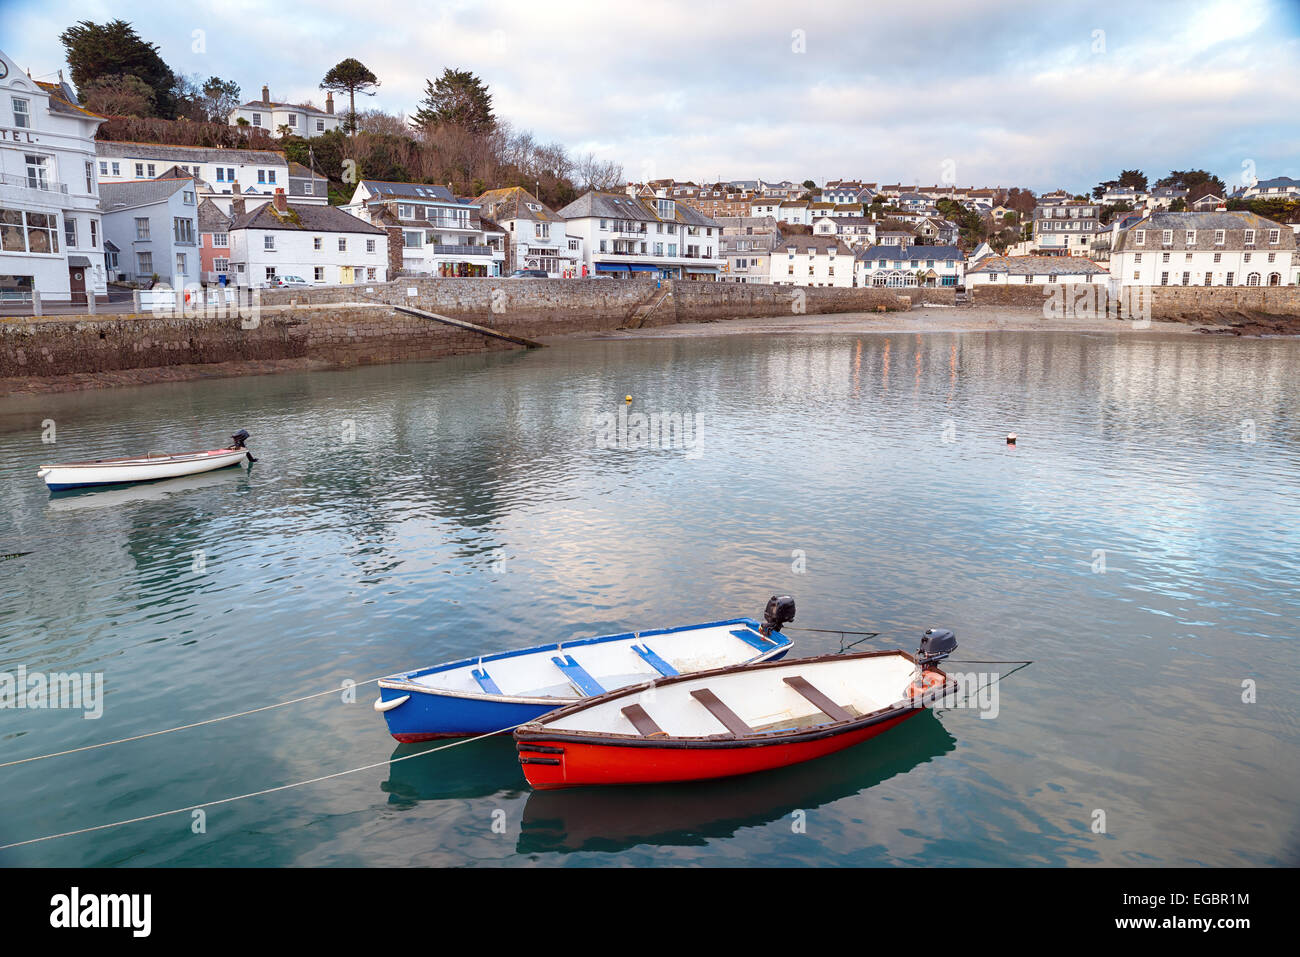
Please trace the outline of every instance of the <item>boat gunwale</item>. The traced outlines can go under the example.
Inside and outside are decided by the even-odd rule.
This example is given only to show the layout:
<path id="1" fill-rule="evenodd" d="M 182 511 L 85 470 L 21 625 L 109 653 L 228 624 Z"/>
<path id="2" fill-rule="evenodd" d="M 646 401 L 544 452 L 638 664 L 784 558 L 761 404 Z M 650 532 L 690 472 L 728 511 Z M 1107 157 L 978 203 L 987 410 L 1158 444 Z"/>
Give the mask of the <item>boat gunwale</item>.
<path id="1" fill-rule="evenodd" d="M 595 697 L 577 696 L 523 696 L 438 688 L 416 683 L 413 679 L 427 675 L 519 656 L 620 640 L 638 641 L 644 638 L 684 631 L 703 629 L 743 623 L 757 631 L 761 627 L 755 619 L 739 618 L 642 632 L 626 632 L 556 643 L 468 658 L 382 678 L 377 683 L 378 688 L 419 693 L 436 697 L 452 697 L 465 700 L 498 703 L 548 705 L 562 709 L 574 704 L 595 701 Z M 743 662 L 725 668 L 767 664 L 771 656 L 793 646 L 793 640 L 778 631 L 773 631 L 781 640 L 768 649 Z M 613 689 L 605 694 L 613 694 L 653 684 L 654 679 Z M 704 672 L 687 672 L 684 676 L 689 677 Z"/>
<path id="2" fill-rule="evenodd" d="M 640 690 L 637 686 L 616 689 L 603 695 L 587 698 L 522 725 L 513 731 L 519 753 L 530 750 L 529 742 L 552 741 L 577 745 L 708 750 L 744 748 L 806 743 L 855 731 L 925 707 L 927 699 L 932 703 L 946 694 L 957 682 L 940 668 L 925 669 L 941 675 L 944 681 L 924 692 L 917 700 L 909 701 L 906 695 L 884 707 L 849 720 L 784 731 L 762 732 L 742 736 L 723 733 L 707 736 L 647 736 L 577 729 L 545 729 L 552 722 L 613 699 L 633 695 Z M 914 655 L 901 650 L 883 650 L 847 655 L 836 653 L 791 660 L 765 661 L 747 665 L 725 667 L 660 679 L 646 684 L 657 686 L 757 669 L 787 667 L 800 664 L 861 659 L 897 655 L 917 664 Z"/>
<path id="3" fill-rule="evenodd" d="M 152 458 L 138 456 L 109 459 L 72 462 L 40 465 L 41 469 L 115 468 L 131 465 L 146 466 L 170 464 L 180 462 L 199 461 L 224 454 L 247 453 L 246 449 L 225 448 L 227 449 L 208 450 L 162 455 Z"/>

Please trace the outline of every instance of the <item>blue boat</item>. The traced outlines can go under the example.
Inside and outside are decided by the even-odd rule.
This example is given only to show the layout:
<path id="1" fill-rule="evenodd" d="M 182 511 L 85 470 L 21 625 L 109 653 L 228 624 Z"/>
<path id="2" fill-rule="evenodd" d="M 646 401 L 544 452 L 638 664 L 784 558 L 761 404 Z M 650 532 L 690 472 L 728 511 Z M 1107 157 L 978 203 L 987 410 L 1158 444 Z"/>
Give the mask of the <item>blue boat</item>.
<path id="1" fill-rule="evenodd" d="M 507 731 L 561 707 L 614 690 L 680 674 L 779 659 L 789 650 L 792 641 L 778 629 L 794 617 L 794 601 L 787 597 L 773 597 L 761 624 L 748 617 L 671 628 L 594 637 L 463 659 L 380 679 L 380 695 L 373 708 L 384 715 L 391 735 L 402 743 Z"/>

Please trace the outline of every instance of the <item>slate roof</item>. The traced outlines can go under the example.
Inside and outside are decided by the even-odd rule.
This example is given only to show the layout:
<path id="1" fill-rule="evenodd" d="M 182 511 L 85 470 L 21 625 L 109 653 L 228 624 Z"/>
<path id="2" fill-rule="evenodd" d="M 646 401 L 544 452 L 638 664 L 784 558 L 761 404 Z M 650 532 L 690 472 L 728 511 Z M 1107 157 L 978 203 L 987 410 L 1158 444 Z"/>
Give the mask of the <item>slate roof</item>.
<path id="1" fill-rule="evenodd" d="M 337 115 L 321 109 L 307 105 L 281 102 L 258 100 L 254 100 L 241 104 L 240 109 L 254 109 L 269 110 L 278 109 L 295 111 L 324 116 L 332 116 Z"/>
<path id="2" fill-rule="evenodd" d="M 198 210 L 198 228 L 200 233 L 223 232 L 227 231 L 230 223 L 230 217 L 225 213 L 210 199 L 204 199 L 200 204 Z"/>
<path id="3" fill-rule="evenodd" d="M 968 275 L 972 273 L 1003 273 L 1020 276 L 1029 275 L 1090 275 L 1108 273 L 1109 269 L 1084 257 L 1070 256 L 1022 256 L 1018 257 L 998 256 L 990 256 L 981 260 L 979 264 L 968 269 Z"/>
<path id="4" fill-rule="evenodd" d="M 109 213 L 122 209 L 143 206 L 165 201 L 177 192 L 184 189 L 195 189 L 194 181 L 189 179 L 166 179 L 162 180 L 145 180 L 100 184 L 100 208 L 102 212 Z"/>
<path id="5" fill-rule="evenodd" d="M 384 201 L 404 198 L 455 202 L 455 196 L 445 187 L 436 185 L 369 180 L 363 180 L 358 186 L 365 186 L 375 199 Z"/>
<path id="6" fill-rule="evenodd" d="M 499 189 L 488 190 L 474 200 L 483 210 L 489 212 L 496 221 L 508 221 L 518 219 L 541 222 L 563 222 L 563 218 L 522 187 L 511 187 Z M 530 204 L 540 208 L 536 209 L 530 208 Z"/>
<path id="7" fill-rule="evenodd" d="M 95 144 L 97 157 L 159 160 L 189 164 L 197 162 L 221 163 L 230 162 L 247 165 L 259 165 L 287 167 L 288 162 L 282 153 L 276 151 L 229 148 L 174 146 L 122 141 L 97 140 Z"/>
<path id="8" fill-rule="evenodd" d="M 679 224 L 721 228 L 716 221 L 684 203 L 674 202 L 675 214 L 671 221 L 659 216 L 654 205 L 631 197 L 626 194 L 592 190 L 576 199 L 558 212 L 566 220 L 588 217 L 645 221 L 675 222 Z"/>
<path id="9" fill-rule="evenodd" d="M 79 105 L 75 96 L 66 84 L 39 81 L 35 81 L 37 85 L 50 96 L 50 109 L 55 112 L 92 118 L 102 120 L 107 118 L 90 111 Z"/>
<path id="10" fill-rule="evenodd" d="M 334 206 L 288 205 L 289 216 L 282 216 L 275 211 L 273 202 L 267 202 L 251 212 L 235 218 L 230 231 L 241 229 L 261 229 L 387 235 L 385 230 L 370 224 Z"/>
<path id="11" fill-rule="evenodd" d="M 1262 252 L 1296 248 L 1294 232 L 1282 224 L 1250 212 L 1217 210 L 1201 212 L 1154 212 L 1119 232 L 1114 247 L 1116 251 L 1124 249 L 1128 239 L 1135 231 L 1142 230 L 1158 233 L 1140 246 L 1140 251 L 1203 250 L 1210 251 L 1225 248 L 1213 241 L 1214 230 L 1223 229 L 1229 235 L 1248 229 L 1256 230 L 1255 247 Z M 1158 232 L 1171 229 L 1173 244 L 1164 245 Z M 1279 242 L 1274 244 L 1267 243 L 1267 231 L 1279 229 Z M 1185 233 L 1189 230 L 1196 230 L 1196 240 L 1192 245 L 1187 245 Z M 1139 249 L 1135 242 L 1133 250 Z"/>
<path id="12" fill-rule="evenodd" d="M 852 252 L 837 236 L 814 234 L 792 234 L 784 237 L 774 245 L 779 249 L 786 249 L 793 248 L 797 253 L 813 247 L 819 251 L 834 248 L 839 252 L 851 257 Z"/>
<path id="13" fill-rule="evenodd" d="M 1280 188 L 1287 187 L 1300 188 L 1300 181 L 1286 176 L 1280 176 L 1265 180 L 1261 180 L 1255 183 L 1253 188 L 1258 189 Z"/>
<path id="14" fill-rule="evenodd" d="M 860 260 L 908 260 L 915 259 L 954 260 L 961 261 L 965 259 L 964 255 L 957 246 L 925 245 L 894 246 L 886 245 L 874 245 L 857 253 L 856 258 Z"/>

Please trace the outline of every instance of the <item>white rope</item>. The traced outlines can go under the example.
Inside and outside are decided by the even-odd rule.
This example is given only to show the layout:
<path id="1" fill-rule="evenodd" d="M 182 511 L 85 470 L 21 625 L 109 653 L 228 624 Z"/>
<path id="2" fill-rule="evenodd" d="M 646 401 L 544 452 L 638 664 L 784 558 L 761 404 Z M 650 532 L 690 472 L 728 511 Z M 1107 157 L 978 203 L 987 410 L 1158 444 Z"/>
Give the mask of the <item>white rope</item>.
<path id="1" fill-rule="evenodd" d="M 1 763 L 1 768 L 102 748 L 117 744 L 140 740 L 155 736 L 193 728 L 286 706 L 319 697 L 338 693 L 343 688 L 336 688 L 317 693 L 237 713 L 220 716 L 188 724 L 57 752 L 23 758 Z M 355 687 L 371 684 L 386 676 L 378 677 L 355 683 Z"/>
<path id="2" fill-rule="evenodd" d="M 309 779 L 188 806 L 123 820 L 1 845 L 0 851 L 70 836 L 79 835 L 225 804 L 248 798 L 261 796 L 385 766 L 420 757 L 443 750 L 470 743 L 513 730 L 521 725 L 517 724 L 506 728 L 442 745 L 419 753 L 329 774 Z"/>

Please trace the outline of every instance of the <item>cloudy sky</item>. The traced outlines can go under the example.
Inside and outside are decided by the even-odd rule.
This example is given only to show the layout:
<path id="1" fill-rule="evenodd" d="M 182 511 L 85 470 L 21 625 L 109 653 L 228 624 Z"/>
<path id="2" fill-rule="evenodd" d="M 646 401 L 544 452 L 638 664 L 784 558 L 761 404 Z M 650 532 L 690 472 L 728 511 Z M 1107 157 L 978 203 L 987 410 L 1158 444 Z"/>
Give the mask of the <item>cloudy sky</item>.
<path id="1" fill-rule="evenodd" d="M 317 83 L 332 64 L 352 55 L 381 78 L 379 94 L 365 106 L 412 113 L 428 79 L 448 66 L 472 70 L 490 85 L 499 116 L 545 140 L 621 162 L 629 179 L 834 178 L 969 185 L 1084 190 L 1124 168 L 1140 167 L 1154 179 L 1174 168 L 1207 168 L 1235 186 L 1245 174 L 1300 176 L 1300 0 L 1057 0 L 930 0 L 924 3 L 656 0 L 646 3 L 512 1 L 399 3 L 394 0 L 316 0 L 310 5 L 233 0 L 171 4 L 133 0 L 2 0 L 5 50 L 39 78 L 66 66 L 58 34 L 77 20 L 127 19 L 178 72 L 234 79 L 250 99 L 267 83 L 275 99 L 322 101 Z"/>

